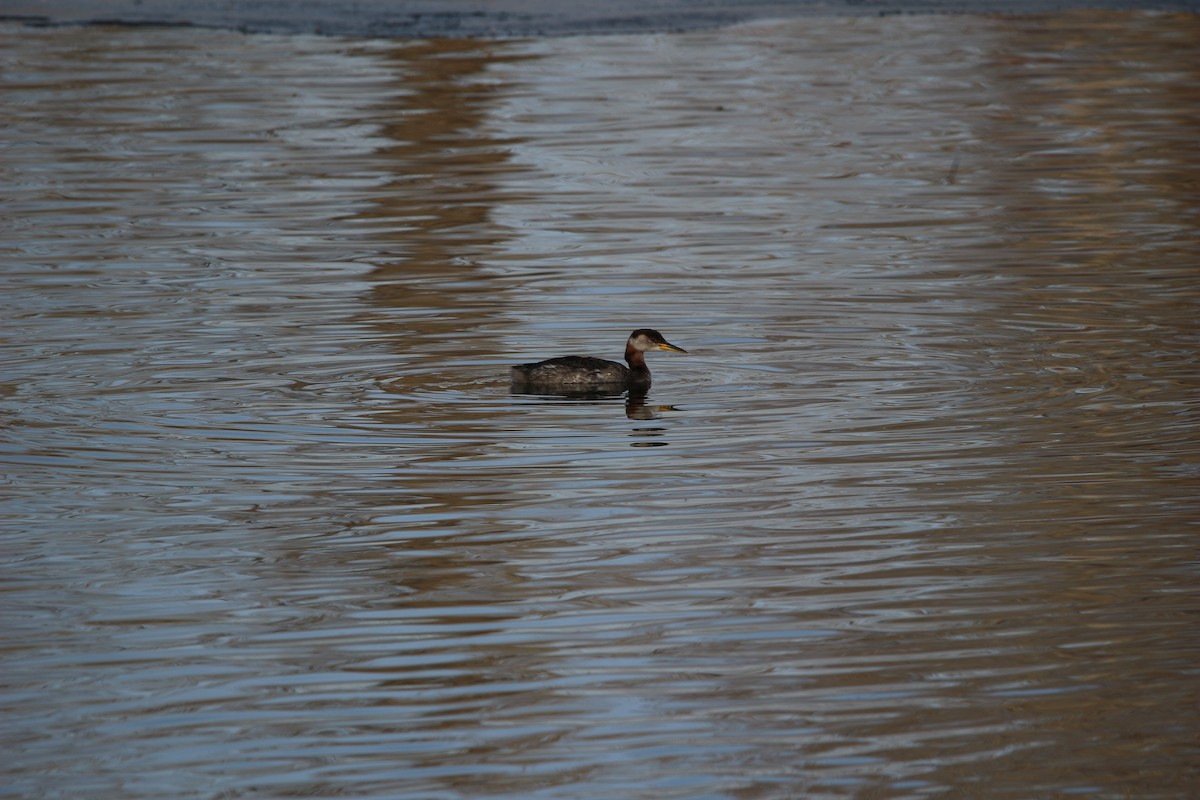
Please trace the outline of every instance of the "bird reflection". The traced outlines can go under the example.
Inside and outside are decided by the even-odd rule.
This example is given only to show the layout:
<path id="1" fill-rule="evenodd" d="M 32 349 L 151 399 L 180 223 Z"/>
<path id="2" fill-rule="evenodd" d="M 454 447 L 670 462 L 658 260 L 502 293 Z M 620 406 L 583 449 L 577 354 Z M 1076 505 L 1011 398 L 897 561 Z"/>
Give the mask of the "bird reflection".
<path id="1" fill-rule="evenodd" d="M 623 392 L 609 391 L 570 391 L 529 393 L 520 391 L 514 386 L 512 393 L 536 397 L 552 402 L 570 402 L 591 405 L 608 405 L 624 396 L 625 402 L 625 416 L 630 419 L 642 421 L 656 419 L 664 412 L 678 411 L 675 406 L 667 404 L 651 404 L 647 402 L 647 393 L 643 391 L 630 390 L 626 396 Z M 638 430 L 659 430 L 657 429 L 634 429 Z"/>

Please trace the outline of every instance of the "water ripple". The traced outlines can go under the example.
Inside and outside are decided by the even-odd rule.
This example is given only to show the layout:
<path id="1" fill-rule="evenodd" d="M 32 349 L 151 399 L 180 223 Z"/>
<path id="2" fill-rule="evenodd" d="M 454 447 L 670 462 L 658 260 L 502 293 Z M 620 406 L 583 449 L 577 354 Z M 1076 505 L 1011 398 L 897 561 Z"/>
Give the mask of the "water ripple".
<path id="1" fill-rule="evenodd" d="M 357 41 L 163 29 L 0 29 L 5 103 L 2 334 L 3 593 L 5 786 L 38 797 L 862 797 L 1006 795 L 1183 797 L 1195 782 L 1194 721 L 1184 713 L 1194 676 L 1195 556 L 1195 160 L 1197 23 L 1191 16 L 1094 14 L 1030 18 L 914 17 L 763 24 L 697 34 L 529 41 Z M 653 354 L 649 396 L 578 399 L 509 394 L 507 365 L 572 352 L 617 358 L 628 331 L 651 324 L 690 354 Z"/>

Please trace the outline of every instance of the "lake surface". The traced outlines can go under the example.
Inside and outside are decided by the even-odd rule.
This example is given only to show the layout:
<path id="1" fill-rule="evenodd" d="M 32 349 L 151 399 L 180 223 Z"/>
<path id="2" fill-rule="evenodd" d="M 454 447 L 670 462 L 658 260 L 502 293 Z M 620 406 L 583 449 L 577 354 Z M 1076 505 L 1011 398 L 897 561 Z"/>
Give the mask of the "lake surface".
<path id="1" fill-rule="evenodd" d="M 0 27 L 2 450 L 0 796 L 60 798 L 657 798 L 1189 797 L 1200 780 L 1197 349 L 1200 344 L 1200 17 L 1092 13 L 1029 17 L 816 18 L 695 33 L 513 41 L 398 41 L 256 36 L 206 30 Z M 652 353 L 649 396 L 584 400 L 509 394 L 507 365 L 571 352 L 615 358 L 633 328 L 655 327 L 690 354 Z"/>

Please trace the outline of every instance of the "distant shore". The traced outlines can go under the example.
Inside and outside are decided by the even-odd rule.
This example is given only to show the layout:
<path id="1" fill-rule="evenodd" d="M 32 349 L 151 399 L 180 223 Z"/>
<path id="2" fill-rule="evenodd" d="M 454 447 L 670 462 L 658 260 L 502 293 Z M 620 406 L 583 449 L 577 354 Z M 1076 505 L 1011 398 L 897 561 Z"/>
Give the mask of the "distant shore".
<path id="1" fill-rule="evenodd" d="M 1152 10 L 1200 13 L 1200 0 L 1096 0 L 1080 2 L 1057 0 L 776 0 L 728 0 L 718 3 L 701 0 L 425 0 L 259 0 L 253 3 L 232 3 L 224 0 L 91 0 L 0 0 L 0 20 L 37 25 L 71 25 L 94 24 L 192 26 L 260 33 L 301 34 L 394 38 L 467 37 L 528 37 L 597 34 L 671 32 L 711 28 L 757 20 L 826 15 L 880 15 L 910 13 L 945 13 L 1028 14 L 1078 10 Z"/>

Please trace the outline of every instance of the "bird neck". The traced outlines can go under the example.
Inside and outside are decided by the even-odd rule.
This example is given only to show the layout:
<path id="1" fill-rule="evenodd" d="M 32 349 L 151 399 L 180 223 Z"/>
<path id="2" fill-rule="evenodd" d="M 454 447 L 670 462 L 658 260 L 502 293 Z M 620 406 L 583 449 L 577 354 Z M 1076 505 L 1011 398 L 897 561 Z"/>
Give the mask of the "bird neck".
<path id="1" fill-rule="evenodd" d="M 628 343 L 625 352 L 625 359 L 631 370 L 636 373 L 649 375 L 649 371 L 642 352 Z"/>

